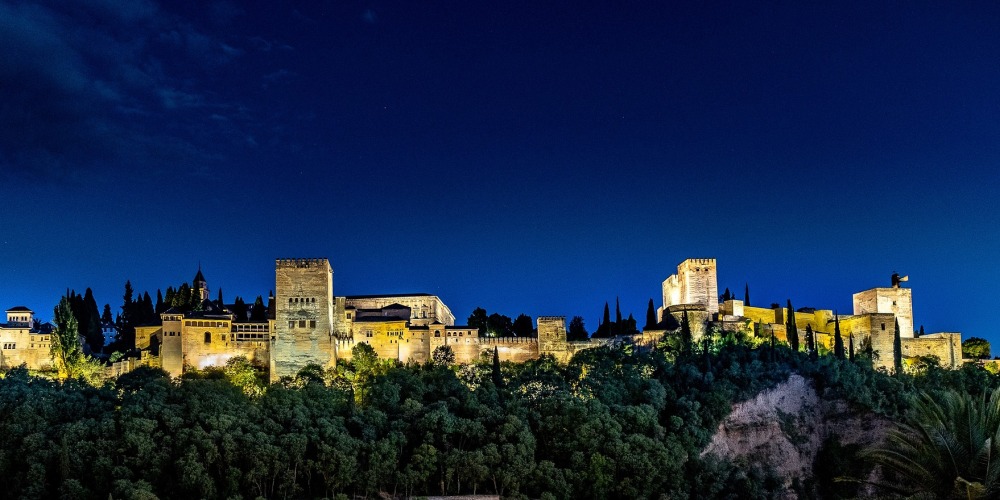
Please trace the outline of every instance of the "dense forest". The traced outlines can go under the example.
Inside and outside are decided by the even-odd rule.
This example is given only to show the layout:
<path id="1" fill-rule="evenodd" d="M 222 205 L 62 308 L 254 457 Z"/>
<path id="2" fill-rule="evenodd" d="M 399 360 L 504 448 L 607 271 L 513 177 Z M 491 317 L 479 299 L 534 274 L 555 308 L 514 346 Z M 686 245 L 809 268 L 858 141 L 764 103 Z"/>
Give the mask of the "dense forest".
<path id="1" fill-rule="evenodd" d="M 357 346 L 354 361 L 329 370 L 309 365 L 295 377 L 267 386 L 257 369 L 237 357 L 224 368 L 196 371 L 174 380 L 158 369 L 141 368 L 97 387 L 72 378 L 62 383 L 14 368 L 0 379 L 0 489 L 7 498 L 264 498 L 340 498 L 425 495 L 496 494 L 506 497 L 555 498 L 770 498 L 787 490 L 766 464 L 733 462 L 700 453 L 733 404 L 785 380 L 794 372 L 808 378 L 823 397 L 844 399 L 856 410 L 908 423 L 924 396 L 941 401 L 956 395 L 980 400 L 1000 385 L 998 377 L 974 366 L 947 372 L 927 363 L 912 374 L 893 376 L 871 369 L 871 360 L 810 355 L 738 335 L 717 333 L 694 345 L 673 334 L 655 347 L 640 347 L 624 341 L 580 353 L 564 366 L 547 357 L 521 364 L 502 363 L 490 355 L 471 365 L 453 366 L 441 361 L 407 366 L 377 358 L 364 344 Z M 842 498 L 854 496 L 860 483 L 881 455 L 833 446 L 824 452 L 824 477 L 848 479 L 836 482 L 797 481 L 792 489 L 808 497 Z M 980 493 L 992 487 L 991 479 L 960 472 Z M 945 471 L 944 488 L 958 483 Z"/>

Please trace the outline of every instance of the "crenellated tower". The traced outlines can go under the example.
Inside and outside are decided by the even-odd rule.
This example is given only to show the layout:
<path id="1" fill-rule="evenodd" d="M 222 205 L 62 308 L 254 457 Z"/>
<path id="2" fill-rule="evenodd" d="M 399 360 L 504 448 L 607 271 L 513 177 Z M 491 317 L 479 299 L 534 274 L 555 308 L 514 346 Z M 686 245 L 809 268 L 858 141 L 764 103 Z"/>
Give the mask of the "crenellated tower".
<path id="1" fill-rule="evenodd" d="M 270 360 L 272 381 L 288 376 L 294 376 L 303 367 L 309 364 L 316 364 L 326 367 L 334 363 L 335 357 L 334 334 L 337 330 L 333 294 L 333 271 L 327 258 L 308 259 L 277 259 L 275 274 L 275 323 Z"/>

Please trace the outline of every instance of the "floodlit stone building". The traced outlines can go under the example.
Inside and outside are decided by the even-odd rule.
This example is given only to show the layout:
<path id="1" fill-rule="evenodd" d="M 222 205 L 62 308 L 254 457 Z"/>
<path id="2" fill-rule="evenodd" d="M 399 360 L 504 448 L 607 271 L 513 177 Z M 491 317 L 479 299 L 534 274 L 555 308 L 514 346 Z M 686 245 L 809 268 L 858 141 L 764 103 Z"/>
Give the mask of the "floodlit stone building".
<path id="1" fill-rule="evenodd" d="M 962 364 L 961 334 L 956 332 L 940 332 L 915 337 L 913 322 L 912 290 L 901 286 L 906 279 L 893 274 L 890 287 L 878 287 L 853 294 L 853 315 L 836 315 L 833 310 L 804 308 L 793 312 L 781 306 L 766 308 L 749 306 L 740 300 L 729 300 L 719 304 L 716 295 L 708 293 L 717 291 L 715 259 L 687 259 L 678 266 L 676 273 L 663 282 L 664 302 L 660 310 L 661 319 L 669 312 L 677 321 L 686 310 L 695 337 L 700 336 L 707 327 L 716 326 L 728 330 L 744 328 L 758 335 L 768 336 L 772 334 L 780 341 L 787 341 L 789 333 L 785 330 L 789 314 L 795 314 L 795 323 L 801 346 L 805 344 L 807 326 L 814 332 L 818 344 L 824 349 L 833 350 L 835 325 L 838 321 L 845 347 L 849 346 L 851 336 L 856 350 L 870 349 L 876 354 L 875 365 L 891 370 L 893 365 L 895 323 L 899 323 L 903 358 L 913 359 L 928 356 L 936 357 L 942 367 L 955 368 Z"/>
<path id="2" fill-rule="evenodd" d="M 564 362 L 578 351 L 600 345 L 608 340 L 566 341 L 566 318 L 558 316 L 537 317 L 537 337 L 480 338 L 477 328 L 455 324 L 455 315 L 438 296 L 422 293 L 387 295 L 335 296 L 333 269 L 327 259 L 277 259 L 275 265 L 275 294 L 269 298 L 267 318 L 251 322 L 208 300 L 208 284 L 199 268 L 195 281 L 203 302 L 199 312 L 183 312 L 171 308 L 160 315 L 160 323 L 136 328 L 136 346 L 143 354 L 141 358 L 162 367 L 173 375 L 180 375 L 185 369 L 221 366 L 234 356 L 244 356 L 269 369 L 271 380 L 294 375 L 308 364 L 330 367 L 352 357 L 352 349 L 360 343 L 369 344 L 380 357 L 419 363 L 429 361 L 436 347 L 449 346 L 459 362 L 469 362 L 496 350 L 502 360 L 525 361 L 547 353 Z M 894 324 L 899 321 L 904 357 L 936 356 L 944 367 L 957 367 L 962 363 L 960 333 L 944 332 L 914 337 L 911 290 L 899 287 L 901 279 L 894 275 L 892 287 L 866 290 L 854 295 L 854 314 L 836 316 L 832 310 L 751 307 L 738 300 L 719 301 L 716 259 L 687 259 L 662 284 L 663 305 L 659 309 L 660 325 L 634 337 L 637 342 L 654 342 L 686 316 L 696 339 L 715 326 L 724 330 L 743 329 L 759 336 L 774 335 L 777 340 L 787 341 L 787 316 L 794 313 L 799 337 L 804 345 L 807 325 L 816 335 L 817 344 L 832 350 L 834 328 L 838 319 L 846 347 L 851 336 L 856 350 L 870 348 L 877 356 L 877 365 L 892 369 Z"/>
<path id="3" fill-rule="evenodd" d="M 53 365 L 50 352 L 51 336 L 53 325 L 46 323 L 42 324 L 35 321 L 33 310 L 23 306 L 17 306 L 6 310 L 6 322 L 0 325 L 0 369 L 7 369 L 19 366 L 23 364 L 33 370 L 44 370 L 51 369 Z"/>

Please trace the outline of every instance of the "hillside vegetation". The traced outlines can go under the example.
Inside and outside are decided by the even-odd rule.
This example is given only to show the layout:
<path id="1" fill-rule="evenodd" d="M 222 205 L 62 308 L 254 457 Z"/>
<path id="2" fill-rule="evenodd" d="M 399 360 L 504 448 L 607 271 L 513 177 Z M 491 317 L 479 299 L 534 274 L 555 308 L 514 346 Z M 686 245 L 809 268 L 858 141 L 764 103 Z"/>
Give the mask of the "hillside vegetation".
<path id="1" fill-rule="evenodd" d="M 773 463 L 704 451 L 735 404 L 800 375 L 823 401 L 838 401 L 842 412 L 905 423 L 919 394 L 958 394 L 980 399 L 1000 385 L 998 378 L 975 366 L 947 372 L 928 364 L 916 375 L 891 376 L 872 370 L 869 359 L 846 360 L 795 353 L 784 346 L 755 345 L 745 338 L 718 334 L 697 346 L 679 346 L 672 337 L 655 348 L 643 348 L 624 342 L 581 352 L 564 366 L 547 357 L 521 364 L 501 363 L 487 356 L 472 365 L 450 366 L 443 362 L 406 366 L 381 360 L 361 347 L 353 360 L 328 371 L 311 365 L 294 378 L 266 387 L 258 373 L 242 359 L 233 359 L 226 368 L 195 372 L 175 381 L 159 370 L 142 368 L 97 388 L 72 379 L 62 383 L 31 375 L 22 369 L 9 370 L 0 382 L 0 488 L 7 497 L 32 498 L 231 498 L 317 498 L 476 494 L 539 498 L 767 498 L 798 494 L 836 498 L 858 495 L 858 482 L 833 481 L 836 477 L 892 480 L 894 471 L 873 475 L 862 446 L 841 444 L 833 435 L 822 438 L 815 459 L 825 473 L 792 478 L 779 473 Z M 963 480 L 985 492 L 984 482 L 967 473 Z"/>

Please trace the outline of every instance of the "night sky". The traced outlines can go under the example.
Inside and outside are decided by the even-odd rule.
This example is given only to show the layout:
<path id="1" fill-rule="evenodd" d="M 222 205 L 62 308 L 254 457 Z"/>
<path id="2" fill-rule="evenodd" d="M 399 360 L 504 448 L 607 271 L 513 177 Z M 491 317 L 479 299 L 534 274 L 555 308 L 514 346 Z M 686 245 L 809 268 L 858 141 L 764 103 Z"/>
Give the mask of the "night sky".
<path id="1" fill-rule="evenodd" d="M 720 290 L 750 288 L 754 306 L 777 302 L 852 312 L 851 293 L 888 284 L 891 272 L 910 275 L 916 325 L 1000 341 L 996 320 L 1000 215 L 995 196 L 1000 164 L 1000 2 L 607 2 L 603 7 L 584 2 L 274 2 L 0 1 L 0 308 L 26 304 L 47 321 L 64 290 L 93 288 L 98 302 L 120 306 L 124 281 L 150 293 L 191 280 L 200 262 L 212 292 L 251 300 L 273 289 L 275 257 L 330 257 L 337 295 L 418 292 L 437 293 L 463 323 L 475 306 L 510 315 L 582 315 L 592 332 L 607 300 L 643 321 L 648 298 L 660 305 L 660 283 L 687 257 L 717 257 Z"/>

